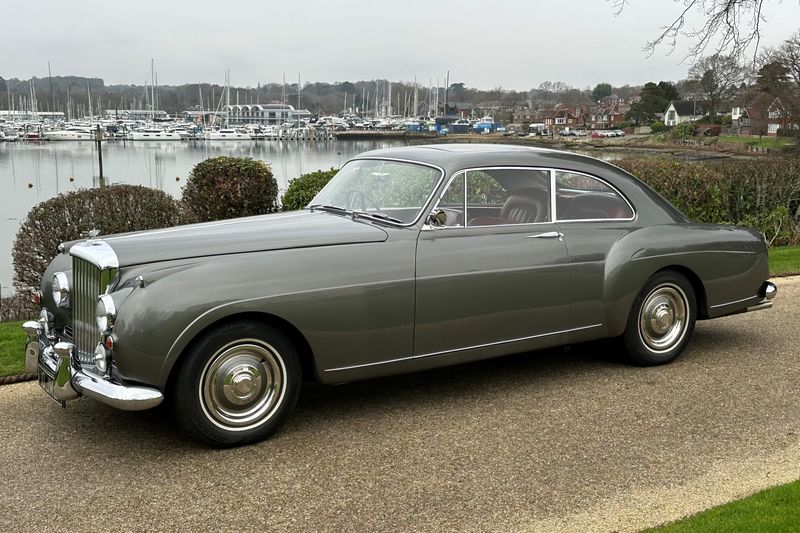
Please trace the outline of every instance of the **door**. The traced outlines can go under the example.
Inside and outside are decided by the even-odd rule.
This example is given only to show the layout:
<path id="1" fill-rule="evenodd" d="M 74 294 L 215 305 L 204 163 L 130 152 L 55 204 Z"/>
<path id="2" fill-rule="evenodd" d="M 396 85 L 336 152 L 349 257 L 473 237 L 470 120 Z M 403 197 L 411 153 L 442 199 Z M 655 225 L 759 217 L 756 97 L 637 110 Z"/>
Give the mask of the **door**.
<path id="1" fill-rule="evenodd" d="M 510 352 L 557 344 L 569 328 L 570 300 L 570 276 L 567 250 L 558 226 L 552 221 L 551 172 L 547 170 L 516 168 L 491 168 L 462 172 L 454 177 L 438 204 L 447 216 L 443 225 L 423 228 L 418 239 L 416 268 L 415 357 L 464 352 L 472 348 L 503 345 Z"/>

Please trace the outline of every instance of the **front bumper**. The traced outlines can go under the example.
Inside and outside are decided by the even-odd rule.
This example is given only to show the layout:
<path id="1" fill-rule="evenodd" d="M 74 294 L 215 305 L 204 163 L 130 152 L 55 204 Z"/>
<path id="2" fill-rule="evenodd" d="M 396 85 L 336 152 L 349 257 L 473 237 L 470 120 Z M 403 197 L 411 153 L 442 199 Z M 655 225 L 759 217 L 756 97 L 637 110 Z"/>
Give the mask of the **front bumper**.
<path id="1" fill-rule="evenodd" d="M 119 384 L 104 377 L 83 370 L 76 360 L 74 354 L 74 344 L 66 342 L 55 342 L 57 338 L 49 335 L 46 324 L 41 321 L 28 321 L 22 325 L 28 337 L 26 348 L 26 371 L 30 373 L 44 372 L 54 380 L 52 394 L 55 399 L 63 404 L 84 395 L 118 409 L 132 411 L 149 409 L 160 404 L 163 399 L 162 393 L 155 388 Z"/>

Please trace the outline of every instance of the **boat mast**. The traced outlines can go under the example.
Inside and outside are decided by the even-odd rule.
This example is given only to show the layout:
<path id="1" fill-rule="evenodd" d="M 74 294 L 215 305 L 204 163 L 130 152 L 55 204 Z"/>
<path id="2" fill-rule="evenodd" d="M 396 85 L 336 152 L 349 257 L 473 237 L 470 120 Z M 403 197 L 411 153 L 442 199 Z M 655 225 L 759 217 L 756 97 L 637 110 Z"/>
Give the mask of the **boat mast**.
<path id="1" fill-rule="evenodd" d="M 89 80 L 87 77 L 87 90 L 88 96 L 89 116 L 89 120 L 91 124 L 91 122 L 93 117 L 93 113 L 91 95 Z"/>
<path id="2" fill-rule="evenodd" d="M 155 59 L 151 58 L 151 95 L 150 99 L 151 107 L 151 120 L 153 120 L 155 116 L 155 92 L 154 85 L 155 77 L 154 64 L 154 60 Z"/>

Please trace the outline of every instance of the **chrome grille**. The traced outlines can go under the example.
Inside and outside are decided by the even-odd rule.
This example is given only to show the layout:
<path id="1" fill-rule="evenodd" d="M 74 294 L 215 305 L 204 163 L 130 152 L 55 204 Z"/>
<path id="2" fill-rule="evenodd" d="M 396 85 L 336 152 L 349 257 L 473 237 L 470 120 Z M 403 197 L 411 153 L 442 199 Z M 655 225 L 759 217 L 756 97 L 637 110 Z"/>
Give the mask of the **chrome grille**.
<path id="1" fill-rule="evenodd" d="M 95 309 L 97 298 L 105 289 L 102 285 L 102 272 L 98 267 L 79 257 L 73 257 L 73 284 L 72 291 L 73 337 L 78 361 L 82 364 L 93 364 L 94 359 L 93 355 L 95 347 L 101 339 L 101 335 L 98 330 L 95 317 Z"/>

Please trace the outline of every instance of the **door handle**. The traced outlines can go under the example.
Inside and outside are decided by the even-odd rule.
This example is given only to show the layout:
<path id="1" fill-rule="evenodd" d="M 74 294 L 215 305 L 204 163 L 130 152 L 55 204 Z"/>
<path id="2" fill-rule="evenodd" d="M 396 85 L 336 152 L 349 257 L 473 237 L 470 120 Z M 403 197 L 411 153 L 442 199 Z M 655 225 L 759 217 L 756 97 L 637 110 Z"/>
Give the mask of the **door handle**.
<path id="1" fill-rule="evenodd" d="M 558 238 L 561 242 L 563 239 L 563 233 L 556 231 L 551 231 L 553 232 L 548 232 L 530 235 L 527 235 L 526 238 Z"/>

